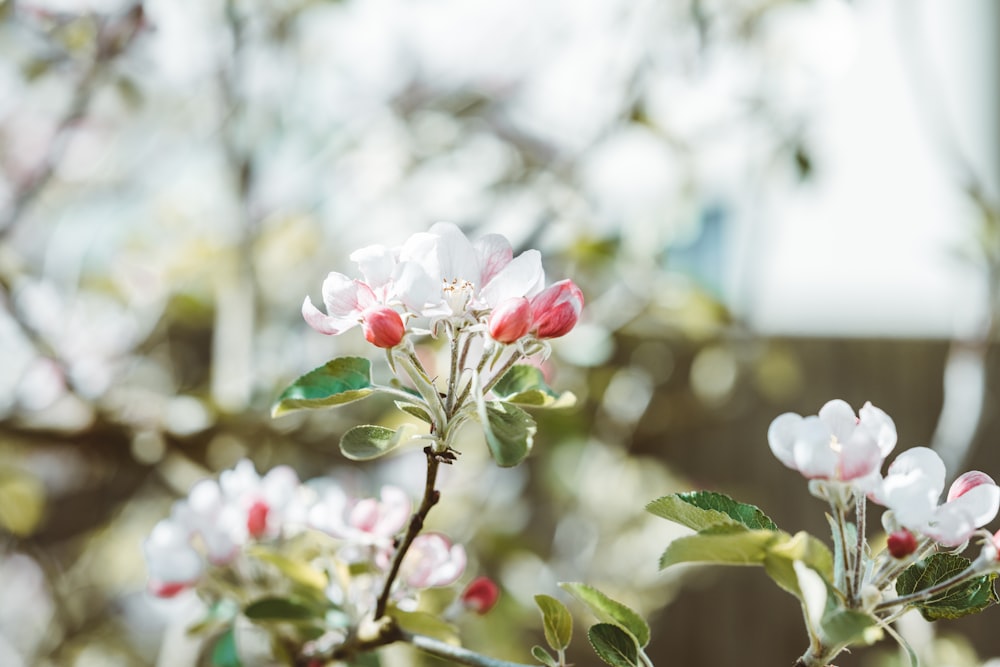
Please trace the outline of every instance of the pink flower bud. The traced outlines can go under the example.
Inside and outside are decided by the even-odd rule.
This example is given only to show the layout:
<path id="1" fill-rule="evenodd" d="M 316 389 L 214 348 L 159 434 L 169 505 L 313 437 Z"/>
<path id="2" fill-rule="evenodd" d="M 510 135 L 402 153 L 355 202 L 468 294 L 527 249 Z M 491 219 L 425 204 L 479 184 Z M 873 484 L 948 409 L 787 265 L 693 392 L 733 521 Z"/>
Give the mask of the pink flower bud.
<path id="1" fill-rule="evenodd" d="M 503 300 L 491 313 L 488 325 L 489 334 L 495 340 L 501 343 L 508 344 L 516 341 L 527 334 L 532 324 L 532 310 L 530 302 L 524 297 L 514 297 Z"/>
<path id="2" fill-rule="evenodd" d="M 887 549 L 894 558 L 900 559 L 910 555 L 917 549 L 917 542 L 915 536 L 909 531 L 905 529 L 901 529 L 889 535 L 887 541 Z"/>
<path id="3" fill-rule="evenodd" d="M 963 474 L 956 479 L 951 486 L 946 500 L 949 502 L 963 495 L 972 489 L 983 484 L 988 484 L 995 485 L 994 480 L 988 475 L 979 471 L 970 471 Z"/>
<path id="4" fill-rule="evenodd" d="M 468 610 L 481 615 L 485 614 L 497 603 L 500 593 L 497 584 L 487 577 L 481 576 L 473 580 L 462 593 L 460 597 L 463 606 Z"/>
<path id="5" fill-rule="evenodd" d="M 182 582 L 173 582 L 165 583 L 152 580 L 149 583 L 149 591 L 154 595 L 161 598 L 171 598 L 177 595 L 191 586 L 190 584 Z"/>
<path id="6" fill-rule="evenodd" d="M 579 318 L 584 302 L 583 293 L 571 280 L 566 279 L 553 284 L 531 300 L 532 328 L 539 338 L 555 338 L 563 336 L 573 329 Z"/>
<path id="7" fill-rule="evenodd" d="M 362 314 L 362 328 L 367 341 L 379 348 L 392 348 L 400 343 L 405 333 L 405 326 L 399 314 L 389 307 L 377 305 L 365 310 Z"/>
<path id="8" fill-rule="evenodd" d="M 248 510 L 247 525 L 248 534 L 254 538 L 260 538 L 266 533 L 267 527 L 267 521 L 270 509 L 267 503 L 261 500 L 256 500 Z"/>

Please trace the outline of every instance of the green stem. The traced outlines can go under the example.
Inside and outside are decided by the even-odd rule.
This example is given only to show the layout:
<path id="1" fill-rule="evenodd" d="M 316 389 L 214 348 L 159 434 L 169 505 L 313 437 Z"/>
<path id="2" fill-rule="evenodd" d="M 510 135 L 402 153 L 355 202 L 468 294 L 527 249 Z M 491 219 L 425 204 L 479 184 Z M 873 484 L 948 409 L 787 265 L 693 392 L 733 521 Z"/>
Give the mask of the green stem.
<path id="1" fill-rule="evenodd" d="M 439 433 L 444 431 L 448 422 L 446 409 L 443 400 L 412 350 L 401 350 L 398 360 L 413 382 L 415 387 L 427 403 L 427 407 L 432 412 L 433 425 Z"/>
<path id="2" fill-rule="evenodd" d="M 503 377 L 521 358 L 521 355 L 515 346 L 507 346 L 513 349 L 513 353 L 509 359 L 504 363 L 499 371 L 495 373 L 491 379 L 483 385 L 482 393 L 485 396 Z"/>
<path id="3" fill-rule="evenodd" d="M 866 505 L 867 501 L 865 496 L 859 493 L 856 496 L 856 540 L 854 556 L 854 565 L 852 573 L 853 582 L 852 588 L 855 593 L 855 597 L 852 602 L 857 603 L 860 597 L 863 578 L 863 570 L 865 559 Z"/>
<path id="4" fill-rule="evenodd" d="M 841 573 L 841 581 L 837 582 L 838 587 L 843 590 L 848 601 L 853 600 L 853 594 L 849 574 L 851 571 L 852 566 L 849 549 L 846 543 L 846 535 L 845 526 L 846 518 L 842 507 L 831 499 L 831 506 L 837 525 L 839 536 L 838 542 L 840 547 L 841 556 L 843 563 L 843 567 Z"/>

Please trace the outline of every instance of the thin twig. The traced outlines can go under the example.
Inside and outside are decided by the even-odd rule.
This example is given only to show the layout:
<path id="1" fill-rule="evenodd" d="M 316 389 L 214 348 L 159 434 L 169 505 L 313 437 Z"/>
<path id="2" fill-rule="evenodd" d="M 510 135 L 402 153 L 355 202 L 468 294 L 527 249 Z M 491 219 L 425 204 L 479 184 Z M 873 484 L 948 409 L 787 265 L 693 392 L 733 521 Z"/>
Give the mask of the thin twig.
<path id="1" fill-rule="evenodd" d="M 497 659 L 482 655 L 466 649 L 448 644 L 432 638 L 420 635 L 414 635 L 404 632 L 402 640 L 427 653 L 450 660 L 455 663 L 476 667 L 532 667 L 523 663 L 516 663 Z"/>
<path id="2" fill-rule="evenodd" d="M 375 609 L 374 618 L 377 620 L 385 616 L 392 587 L 406 553 L 421 530 L 428 514 L 432 507 L 438 502 L 440 495 L 435 486 L 440 460 L 431 447 L 425 447 L 424 451 L 427 459 L 427 470 L 424 494 L 420 505 L 411 517 L 405 534 L 394 555 L 390 570 L 387 576 Z"/>

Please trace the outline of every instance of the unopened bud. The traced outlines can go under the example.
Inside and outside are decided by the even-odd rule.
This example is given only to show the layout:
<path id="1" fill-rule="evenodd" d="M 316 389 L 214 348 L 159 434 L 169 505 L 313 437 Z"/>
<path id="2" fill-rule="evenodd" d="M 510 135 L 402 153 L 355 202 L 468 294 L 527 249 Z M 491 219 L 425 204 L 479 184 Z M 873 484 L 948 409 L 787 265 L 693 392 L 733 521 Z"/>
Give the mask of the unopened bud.
<path id="1" fill-rule="evenodd" d="M 889 535 L 887 541 L 887 549 L 892 556 L 897 559 L 901 559 L 912 554 L 917 549 L 917 541 L 913 533 L 905 529 L 901 529 Z"/>
<path id="2" fill-rule="evenodd" d="M 467 609 L 481 615 L 487 613 L 496 603 L 499 597 L 499 589 L 496 583 L 487 577 L 481 576 L 473 580 L 466 588 L 460 597 L 463 606 Z"/>
<path id="3" fill-rule="evenodd" d="M 531 300 L 531 306 L 533 322 L 532 327 L 537 337 L 542 339 L 562 337 L 574 328 L 579 318 L 584 302 L 583 293 L 572 281 L 567 279 L 553 284 Z"/>
<path id="4" fill-rule="evenodd" d="M 247 521 L 247 526 L 248 534 L 254 538 L 260 538 L 266 533 L 267 527 L 267 521 L 270 509 L 266 502 L 259 500 L 254 502 L 248 510 Z"/>
<path id="5" fill-rule="evenodd" d="M 367 341 L 379 348 L 393 348 L 401 342 L 405 333 L 405 326 L 398 312 L 386 306 L 374 306 L 362 312 L 362 328 Z"/>
<path id="6" fill-rule="evenodd" d="M 530 302 L 525 297 L 513 297 L 504 300 L 494 308 L 489 318 L 488 327 L 490 336 L 495 340 L 501 343 L 507 344 L 515 342 L 528 333 L 532 323 L 532 310 Z"/>

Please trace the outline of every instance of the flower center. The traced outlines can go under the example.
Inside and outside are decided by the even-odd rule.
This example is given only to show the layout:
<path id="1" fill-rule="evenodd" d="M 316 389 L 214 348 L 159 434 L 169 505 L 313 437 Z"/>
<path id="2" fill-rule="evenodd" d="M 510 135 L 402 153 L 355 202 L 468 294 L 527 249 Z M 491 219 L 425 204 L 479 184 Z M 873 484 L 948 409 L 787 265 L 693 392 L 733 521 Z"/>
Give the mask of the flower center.
<path id="1" fill-rule="evenodd" d="M 450 280 L 444 278 L 442 289 L 444 299 L 451 309 L 454 314 L 460 314 L 466 311 L 475 292 L 475 285 L 466 279 L 454 278 Z"/>

